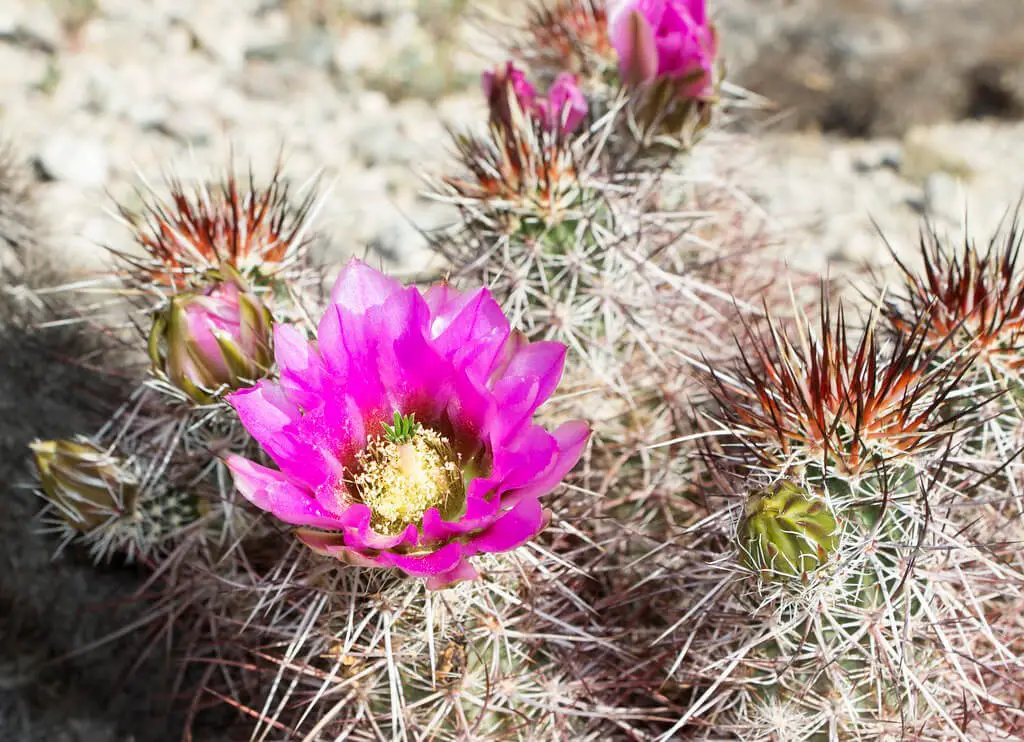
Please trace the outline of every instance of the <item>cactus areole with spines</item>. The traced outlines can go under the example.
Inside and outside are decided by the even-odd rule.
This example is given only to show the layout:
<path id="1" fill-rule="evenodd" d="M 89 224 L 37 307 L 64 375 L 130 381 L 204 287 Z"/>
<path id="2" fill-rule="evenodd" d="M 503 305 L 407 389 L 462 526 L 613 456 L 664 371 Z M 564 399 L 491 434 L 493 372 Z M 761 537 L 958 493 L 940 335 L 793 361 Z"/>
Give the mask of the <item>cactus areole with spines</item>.
<path id="1" fill-rule="evenodd" d="M 825 500 L 788 481 L 783 481 L 769 488 L 752 494 L 746 506 L 745 516 L 739 530 L 740 549 L 744 563 L 751 569 L 760 572 L 763 578 L 774 581 L 806 577 L 826 563 L 839 546 L 839 524 Z"/>

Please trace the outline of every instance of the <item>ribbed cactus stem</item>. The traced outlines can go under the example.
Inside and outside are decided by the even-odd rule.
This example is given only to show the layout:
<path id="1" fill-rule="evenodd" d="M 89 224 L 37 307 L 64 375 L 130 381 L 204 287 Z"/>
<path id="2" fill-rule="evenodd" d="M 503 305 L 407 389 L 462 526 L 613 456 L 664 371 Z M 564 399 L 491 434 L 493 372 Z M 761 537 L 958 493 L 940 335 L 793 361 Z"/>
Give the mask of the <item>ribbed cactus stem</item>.
<path id="1" fill-rule="evenodd" d="M 839 527 L 837 519 L 824 499 L 811 493 L 792 482 L 783 481 L 767 489 L 753 493 L 747 503 L 745 517 L 739 529 L 739 539 L 742 558 L 746 566 L 761 573 L 763 578 L 776 581 L 804 577 L 821 567 L 839 547 Z"/>

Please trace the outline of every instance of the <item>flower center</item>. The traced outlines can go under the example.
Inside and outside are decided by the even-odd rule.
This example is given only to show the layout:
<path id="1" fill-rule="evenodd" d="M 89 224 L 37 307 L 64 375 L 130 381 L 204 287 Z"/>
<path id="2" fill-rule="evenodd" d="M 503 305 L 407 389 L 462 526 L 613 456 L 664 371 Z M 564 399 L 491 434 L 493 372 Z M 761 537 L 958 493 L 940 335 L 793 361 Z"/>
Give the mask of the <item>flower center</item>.
<path id="1" fill-rule="evenodd" d="M 443 517 L 454 514 L 465 502 L 465 486 L 462 469 L 449 441 L 437 432 L 419 426 L 414 420 L 396 415 L 395 427 L 385 426 L 385 436 L 373 438 L 358 456 L 360 471 L 354 481 L 361 499 L 372 511 L 371 525 L 381 533 L 400 534 L 408 525 L 420 522 L 424 513 L 431 508 L 437 508 Z"/>

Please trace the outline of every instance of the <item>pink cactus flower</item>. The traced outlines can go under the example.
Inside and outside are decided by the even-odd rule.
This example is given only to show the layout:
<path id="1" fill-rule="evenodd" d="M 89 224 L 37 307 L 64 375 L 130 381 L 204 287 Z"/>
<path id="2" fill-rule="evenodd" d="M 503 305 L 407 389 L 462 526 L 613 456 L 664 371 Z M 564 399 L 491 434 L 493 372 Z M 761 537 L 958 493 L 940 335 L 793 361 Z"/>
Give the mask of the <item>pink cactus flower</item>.
<path id="1" fill-rule="evenodd" d="M 441 283 L 421 294 L 355 259 L 345 267 L 332 290 L 330 306 L 319 324 L 317 342 L 310 343 L 293 326 L 275 326 L 275 354 L 281 377 L 229 396 L 244 425 L 279 467 L 275 470 L 234 455 L 227 460 L 239 491 L 256 506 L 297 527 L 297 536 L 312 548 L 352 564 L 399 569 L 437 589 L 478 576 L 468 559 L 479 553 L 508 552 L 534 537 L 548 522 L 539 498 L 553 490 L 578 461 L 590 433 L 586 423 L 571 421 L 550 432 L 531 422 L 534 412 L 555 390 L 563 370 L 565 347 L 554 342 L 527 342 L 510 324 L 487 289 L 462 294 Z"/>
<path id="2" fill-rule="evenodd" d="M 717 49 L 715 33 L 708 20 L 704 0 L 617 0 L 609 12 L 609 30 L 613 45 L 618 53 L 622 78 L 628 84 L 648 84 L 665 78 L 679 81 L 679 96 L 687 98 L 703 98 L 711 93 L 713 82 L 713 70 Z"/>
<path id="3" fill-rule="evenodd" d="M 576 130 L 588 112 L 588 105 L 585 97 L 577 84 L 577 78 L 569 73 L 563 73 L 558 76 L 548 92 L 546 98 L 539 97 L 535 88 L 527 79 L 523 71 L 517 68 L 512 61 L 483 73 L 482 84 L 491 112 L 492 119 L 508 128 L 512 123 L 510 96 L 514 97 L 517 108 L 533 119 L 541 121 L 549 131 L 557 130 L 564 134 L 569 134 Z"/>

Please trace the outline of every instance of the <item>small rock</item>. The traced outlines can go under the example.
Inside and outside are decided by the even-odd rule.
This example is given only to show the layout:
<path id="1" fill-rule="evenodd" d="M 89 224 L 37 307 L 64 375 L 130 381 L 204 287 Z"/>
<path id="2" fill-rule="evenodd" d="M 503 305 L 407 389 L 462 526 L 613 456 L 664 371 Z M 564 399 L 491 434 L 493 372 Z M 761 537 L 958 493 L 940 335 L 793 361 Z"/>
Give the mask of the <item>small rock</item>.
<path id="1" fill-rule="evenodd" d="M 874 170 L 887 169 L 899 171 L 903 158 L 902 148 L 898 142 L 890 140 L 881 140 L 877 142 L 872 142 L 857 150 L 854 159 L 854 169 L 859 172 L 869 172 Z"/>
<path id="2" fill-rule="evenodd" d="M 57 134 L 44 143 L 36 158 L 38 167 L 45 179 L 67 182 L 83 187 L 100 187 L 107 181 L 109 170 L 109 161 L 103 145 L 98 141 L 84 137 Z"/>
<path id="3" fill-rule="evenodd" d="M 354 26 L 346 31 L 340 41 L 334 47 L 334 63 L 339 73 L 343 75 L 352 75 L 364 70 L 378 71 L 382 64 L 381 41 L 380 34 L 364 26 Z"/>
<path id="4" fill-rule="evenodd" d="M 964 211 L 964 195 L 960 180 L 946 172 L 934 172 L 926 177 L 924 184 L 924 207 L 927 214 L 959 223 Z"/>
<path id="5" fill-rule="evenodd" d="M 181 142 L 194 147 L 208 146 L 219 127 L 217 117 L 208 109 L 199 107 L 178 109 L 153 125 L 155 129 Z"/>
<path id="6" fill-rule="evenodd" d="M 913 127 L 903 139 L 903 156 L 900 163 L 899 172 L 905 179 L 922 184 L 932 174 L 940 172 L 960 178 L 969 178 L 972 174 L 971 166 L 954 148 L 958 143 L 954 141 L 944 140 L 936 135 L 935 130 L 927 127 Z"/>
<path id="7" fill-rule="evenodd" d="M 367 119 L 359 129 L 353 140 L 353 152 L 362 163 L 369 167 L 379 166 L 399 162 L 413 162 L 421 150 L 403 134 L 400 119 L 394 115 L 378 119 Z"/>

